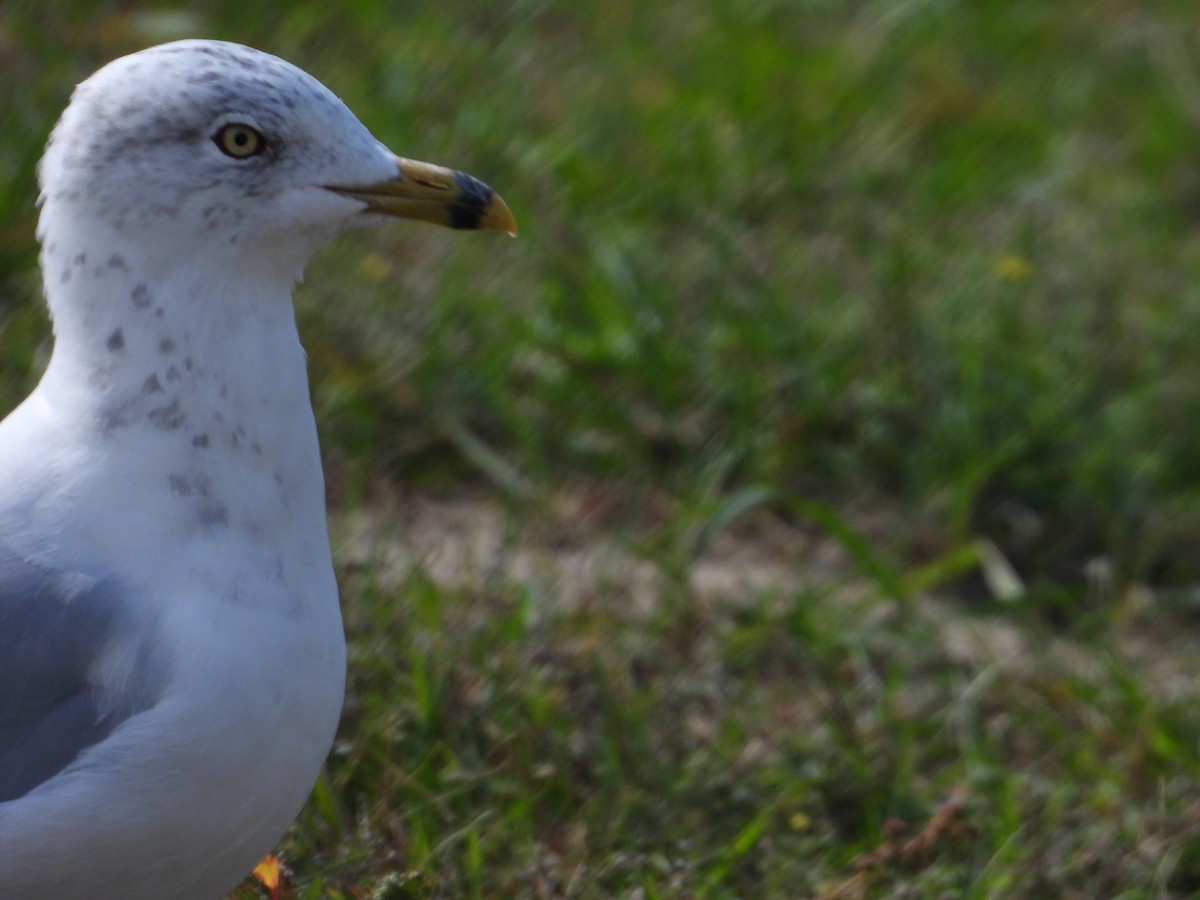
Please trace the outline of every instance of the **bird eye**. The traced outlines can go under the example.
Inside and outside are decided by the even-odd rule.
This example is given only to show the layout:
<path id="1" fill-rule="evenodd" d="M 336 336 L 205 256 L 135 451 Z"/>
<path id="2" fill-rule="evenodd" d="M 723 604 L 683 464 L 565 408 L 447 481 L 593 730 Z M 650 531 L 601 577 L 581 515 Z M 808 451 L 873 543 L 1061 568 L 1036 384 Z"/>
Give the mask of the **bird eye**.
<path id="1" fill-rule="evenodd" d="M 245 159 L 262 153 L 266 148 L 266 141 L 262 134 L 254 128 L 248 125 L 237 123 L 233 123 L 223 126 L 214 137 L 214 141 L 219 149 L 227 155 L 235 159 Z"/>

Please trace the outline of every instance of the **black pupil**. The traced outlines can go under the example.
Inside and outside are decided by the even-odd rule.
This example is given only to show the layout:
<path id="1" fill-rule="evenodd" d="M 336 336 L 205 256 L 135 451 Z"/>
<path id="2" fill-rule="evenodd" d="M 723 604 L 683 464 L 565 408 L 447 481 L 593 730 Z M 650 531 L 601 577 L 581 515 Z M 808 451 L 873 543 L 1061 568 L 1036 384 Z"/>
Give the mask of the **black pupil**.
<path id="1" fill-rule="evenodd" d="M 252 128 L 236 125 L 230 125 L 223 129 L 218 136 L 218 140 L 228 154 L 243 158 L 258 152 L 260 137 Z"/>

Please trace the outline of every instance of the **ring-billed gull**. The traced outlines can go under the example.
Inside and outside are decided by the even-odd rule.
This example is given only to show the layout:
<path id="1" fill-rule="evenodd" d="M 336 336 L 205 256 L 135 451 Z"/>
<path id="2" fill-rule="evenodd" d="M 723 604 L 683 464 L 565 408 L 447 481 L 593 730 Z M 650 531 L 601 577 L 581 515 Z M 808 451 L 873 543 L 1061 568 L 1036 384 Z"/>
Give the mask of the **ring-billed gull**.
<path id="1" fill-rule="evenodd" d="M 56 343 L 45 374 L 31 395 L 0 426 L 0 898 L 218 897 L 237 883 L 284 832 L 307 797 L 333 739 L 343 698 L 345 649 L 326 526 L 323 480 L 305 366 L 289 295 L 304 263 L 318 246 L 347 227 L 383 216 L 403 216 L 455 227 L 516 231 L 512 214 L 490 188 L 463 173 L 395 157 L 317 80 L 278 58 L 234 44 L 184 40 L 113 61 L 79 86 L 53 134 L 40 168 L 42 265 Z"/>

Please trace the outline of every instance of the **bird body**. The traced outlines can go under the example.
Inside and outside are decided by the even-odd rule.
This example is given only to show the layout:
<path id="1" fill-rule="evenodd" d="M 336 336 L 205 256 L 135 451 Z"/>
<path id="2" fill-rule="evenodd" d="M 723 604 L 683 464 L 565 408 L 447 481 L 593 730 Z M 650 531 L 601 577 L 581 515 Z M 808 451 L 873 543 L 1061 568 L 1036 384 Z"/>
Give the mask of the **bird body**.
<path id="1" fill-rule="evenodd" d="M 319 452 L 300 345 L 290 316 L 290 283 L 262 287 L 260 315 L 235 317 L 230 326 L 183 339 L 148 372 L 113 370 L 105 389 L 84 388 L 93 372 L 60 372 L 58 350 L 39 388 L 0 428 L 0 509 L 29 511 L 3 517 L 0 545 L 47 570 L 93 580 L 115 571 L 129 599 L 137 597 L 136 622 L 86 676 L 86 690 L 123 692 L 145 646 L 154 646 L 162 694 L 144 716 L 153 728 L 143 735 L 135 715 L 105 743 L 92 747 L 85 764 L 0 805 L 0 896 L 36 897 L 47 884 L 92 884 L 104 891 L 79 896 L 136 897 L 138 883 L 157 884 L 146 896 L 219 897 L 232 872 L 245 874 L 284 831 L 304 802 L 333 739 L 343 695 L 345 652 L 327 534 Z M 201 349 L 206 340 L 223 347 L 229 367 L 212 368 Z M 197 883 L 188 884 L 179 851 L 180 838 L 197 863 Z M 71 823 L 71 853 L 64 853 L 62 822 Z M 126 343 L 151 338 L 126 325 Z"/>
<path id="2" fill-rule="evenodd" d="M 0 424 L 0 786 L 0 898 L 206 898 L 228 892 L 279 839 L 306 800 L 334 737 L 343 698 L 346 653 L 327 531 L 320 452 L 291 298 L 292 287 L 311 251 L 346 228 L 383 216 L 410 216 L 462 227 L 515 228 L 504 202 L 471 177 L 395 157 L 319 81 L 277 58 L 234 44 L 188 40 L 147 50 L 113 62 L 80 86 L 52 137 L 42 164 L 41 260 L 55 337 L 54 351 L 38 388 Z"/>

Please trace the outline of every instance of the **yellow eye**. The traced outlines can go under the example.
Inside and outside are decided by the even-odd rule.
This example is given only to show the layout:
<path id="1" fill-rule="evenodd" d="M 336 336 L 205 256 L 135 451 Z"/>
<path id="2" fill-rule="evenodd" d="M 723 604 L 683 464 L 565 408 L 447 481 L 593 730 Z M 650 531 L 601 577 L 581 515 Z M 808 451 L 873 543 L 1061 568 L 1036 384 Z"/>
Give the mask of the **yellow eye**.
<path id="1" fill-rule="evenodd" d="M 220 150 L 230 157 L 237 159 L 245 159 L 263 152 L 266 147 L 266 141 L 260 132 L 248 125 L 236 123 L 231 123 L 222 127 L 214 137 L 214 141 Z"/>

